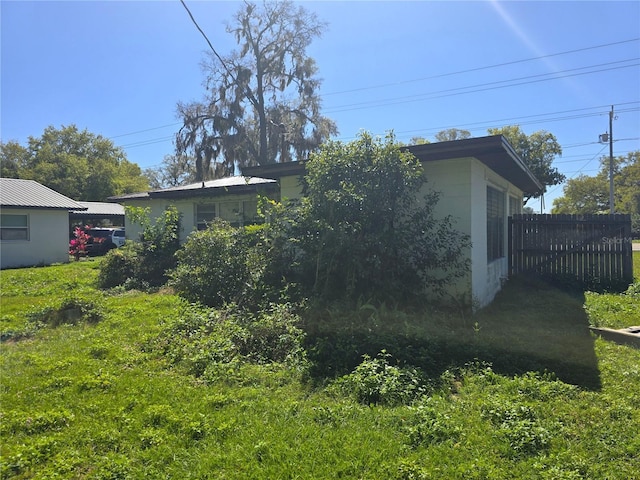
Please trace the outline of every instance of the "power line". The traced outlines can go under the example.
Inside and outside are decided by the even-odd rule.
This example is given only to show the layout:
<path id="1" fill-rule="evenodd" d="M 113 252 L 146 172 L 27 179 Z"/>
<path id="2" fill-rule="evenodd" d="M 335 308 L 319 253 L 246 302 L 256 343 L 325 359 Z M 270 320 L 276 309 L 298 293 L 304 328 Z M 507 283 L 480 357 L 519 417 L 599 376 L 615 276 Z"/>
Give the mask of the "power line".
<path id="1" fill-rule="evenodd" d="M 600 69 L 591 71 L 558 76 L 558 74 L 572 72 L 589 68 L 593 68 L 627 62 L 640 60 L 640 58 L 629 59 L 611 62 L 544 74 L 521 77 L 508 80 L 504 80 L 448 89 L 427 93 L 393 98 L 385 100 L 375 100 L 350 104 L 341 107 L 329 108 L 324 113 L 338 113 L 349 111 L 388 106 L 460 95 L 523 85 L 561 79 L 578 76 L 632 67 L 640 65 L 640 63 Z M 553 76 L 549 78 L 539 78 L 537 77 Z M 510 82 L 520 82 L 518 83 L 508 83 Z"/>
<path id="2" fill-rule="evenodd" d="M 633 38 L 631 39 L 572 50 L 530 58 L 500 63 L 487 66 L 479 67 L 430 76 L 421 78 L 396 82 L 341 91 L 324 94 L 323 97 L 334 95 L 363 91 L 401 85 L 411 83 L 440 78 L 461 74 L 474 72 L 501 67 L 511 65 L 533 61 L 542 59 L 601 48 L 627 43 L 640 41 L 640 38 Z"/>

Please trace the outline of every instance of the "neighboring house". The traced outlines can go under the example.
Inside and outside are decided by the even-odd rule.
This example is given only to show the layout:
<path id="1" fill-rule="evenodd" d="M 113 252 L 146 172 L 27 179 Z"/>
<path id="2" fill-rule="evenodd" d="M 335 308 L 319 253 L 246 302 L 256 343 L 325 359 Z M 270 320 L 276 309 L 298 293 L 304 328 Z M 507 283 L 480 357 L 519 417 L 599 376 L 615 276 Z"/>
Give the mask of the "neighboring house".
<path id="1" fill-rule="evenodd" d="M 8 268 L 69 262 L 69 211 L 86 209 L 81 204 L 32 180 L 0 178 L 0 261 L 2 269 Z"/>
<path id="2" fill-rule="evenodd" d="M 116 203 L 102 202 L 86 202 L 80 201 L 78 203 L 85 209 L 81 210 L 74 210 L 69 213 L 70 225 L 72 231 L 75 226 L 110 227 L 113 226 L 120 227 L 124 226 L 125 214 L 124 207 Z"/>
<path id="3" fill-rule="evenodd" d="M 405 147 L 422 162 L 427 180 L 426 187 L 441 193 L 435 214 L 442 216 L 450 215 L 456 220 L 455 229 L 470 236 L 473 245 L 468 253 L 471 267 L 469 274 L 454 286 L 451 293 L 472 299 L 476 307 L 482 307 L 491 302 L 508 276 L 508 216 L 517 213 L 522 213 L 523 195 L 541 192 L 542 186 L 519 157 L 504 137 L 499 135 Z M 302 196 L 301 177 L 305 172 L 304 161 L 244 168 L 244 176 L 274 179 L 279 181 L 281 198 L 295 199 Z"/>
<path id="4" fill-rule="evenodd" d="M 279 189 L 276 180 L 236 176 L 226 178 L 148 192 L 110 197 L 109 200 L 128 206 L 149 208 L 151 219 L 159 218 L 167 207 L 175 206 L 181 214 L 182 229 L 180 239 L 182 243 L 192 231 L 206 228 L 207 224 L 217 218 L 223 219 L 234 225 L 243 225 L 257 222 L 257 195 L 261 194 L 278 197 Z M 125 228 L 127 238 L 137 240 L 141 231 L 140 225 L 132 224 L 125 216 Z"/>

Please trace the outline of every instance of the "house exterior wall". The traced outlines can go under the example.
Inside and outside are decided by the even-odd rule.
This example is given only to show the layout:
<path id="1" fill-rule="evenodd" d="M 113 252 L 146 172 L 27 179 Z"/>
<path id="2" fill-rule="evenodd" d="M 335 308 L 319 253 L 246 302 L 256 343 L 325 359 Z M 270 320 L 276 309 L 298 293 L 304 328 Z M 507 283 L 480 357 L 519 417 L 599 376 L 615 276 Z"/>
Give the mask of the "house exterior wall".
<path id="1" fill-rule="evenodd" d="M 284 177 L 280 179 L 281 198 L 284 199 L 294 200 L 302 197 L 302 188 L 300 180 L 300 176 L 297 175 L 295 176 Z"/>
<path id="2" fill-rule="evenodd" d="M 55 263 L 65 263 L 69 261 L 69 214 L 67 210 L 40 209 L 22 209 L 2 208 L 2 214 L 19 215 L 28 215 L 28 222 L 29 236 L 28 240 L 0 240 L 0 269 L 39 265 L 47 265 Z"/>

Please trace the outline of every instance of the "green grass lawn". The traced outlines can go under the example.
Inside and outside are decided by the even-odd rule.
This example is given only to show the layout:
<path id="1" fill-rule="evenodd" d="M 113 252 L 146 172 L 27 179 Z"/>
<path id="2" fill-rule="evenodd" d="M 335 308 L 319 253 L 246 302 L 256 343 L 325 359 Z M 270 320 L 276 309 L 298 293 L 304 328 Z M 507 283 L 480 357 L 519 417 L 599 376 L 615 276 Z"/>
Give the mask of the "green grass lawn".
<path id="1" fill-rule="evenodd" d="M 1 271 L 3 342 L 0 346 L 0 392 L 1 478 L 78 479 L 168 478 L 283 479 L 353 478 L 378 479 L 623 479 L 640 478 L 640 350 L 605 341 L 589 333 L 589 324 L 626 325 L 637 323 L 638 296 L 626 295 L 569 294 L 531 280 L 510 281 L 492 305 L 472 317 L 440 310 L 405 313 L 389 308 L 363 307 L 359 312 L 317 311 L 304 320 L 308 337 L 327 341 L 308 356 L 317 363 L 307 373 L 278 364 L 258 364 L 240 361 L 223 365 L 215 378 L 194 377 L 152 346 L 168 325 L 185 310 L 182 301 L 170 293 L 100 292 L 93 286 L 100 260 L 93 259 L 61 266 Z M 347 367 L 353 360 L 332 357 L 332 345 L 350 346 L 367 345 L 373 355 L 386 346 L 395 359 L 411 359 L 433 379 L 428 395 L 407 406 L 364 405 L 332 389 L 331 365 Z M 87 300 L 101 315 L 100 321 L 32 327 L 27 318 L 71 295 Z M 640 279 L 640 252 L 634 254 L 635 277 Z"/>

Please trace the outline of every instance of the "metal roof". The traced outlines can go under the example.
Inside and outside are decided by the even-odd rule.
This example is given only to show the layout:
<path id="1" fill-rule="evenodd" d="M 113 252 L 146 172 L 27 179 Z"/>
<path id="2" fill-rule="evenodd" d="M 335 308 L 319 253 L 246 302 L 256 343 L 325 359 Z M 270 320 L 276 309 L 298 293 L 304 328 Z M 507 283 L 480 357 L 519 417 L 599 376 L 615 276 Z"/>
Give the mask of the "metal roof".
<path id="1" fill-rule="evenodd" d="M 499 135 L 489 136 L 402 147 L 414 155 L 422 162 L 470 157 L 476 158 L 504 178 L 528 194 L 532 194 L 542 191 L 543 187 L 524 163 L 503 135 Z M 277 179 L 285 176 L 304 175 L 305 171 L 305 161 L 272 164 L 263 166 L 246 167 L 242 169 L 243 174 L 249 176 L 253 175 Z"/>
<path id="2" fill-rule="evenodd" d="M 99 202 L 77 202 L 86 208 L 86 210 L 75 210 L 70 213 L 75 215 L 106 216 L 124 216 L 125 212 L 123 206 L 117 203 Z"/>
<path id="3" fill-rule="evenodd" d="M 75 210 L 86 210 L 86 207 L 75 201 L 33 180 L 29 180 L 8 178 L 0 178 L 0 206 L 7 208 L 27 208 L 50 209 Z"/>
<path id="4" fill-rule="evenodd" d="M 216 196 L 230 194 L 248 193 L 257 191 L 258 188 L 277 188 L 277 180 L 255 177 L 233 176 L 212 180 L 158 190 L 146 192 L 109 197 L 109 200 L 120 201 L 135 199 L 174 198 L 180 198 L 198 196 Z"/>

